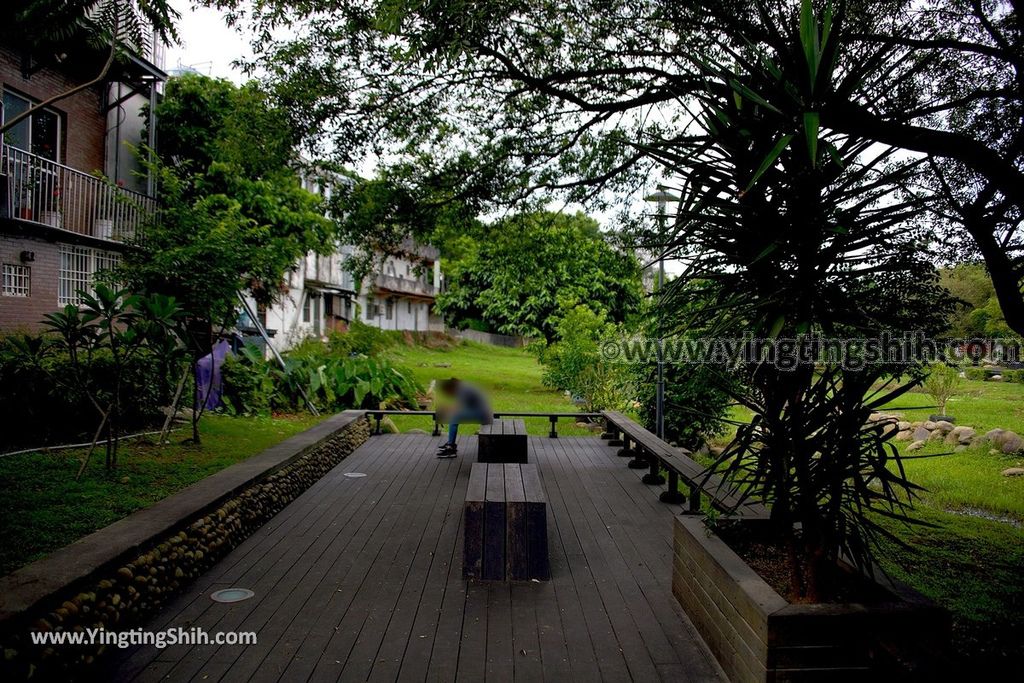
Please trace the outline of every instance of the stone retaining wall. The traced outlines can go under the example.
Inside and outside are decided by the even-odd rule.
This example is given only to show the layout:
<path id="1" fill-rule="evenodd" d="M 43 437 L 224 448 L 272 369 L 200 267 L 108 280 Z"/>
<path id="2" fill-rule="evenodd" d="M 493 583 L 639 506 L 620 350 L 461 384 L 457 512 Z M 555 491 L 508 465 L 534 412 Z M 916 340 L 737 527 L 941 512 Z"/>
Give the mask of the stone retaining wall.
<path id="1" fill-rule="evenodd" d="M 147 509 L 138 512 L 0 580 L 0 636 L 4 657 L 0 672 L 4 680 L 88 679 L 94 660 L 104 652 L 102 647 L 72 646 L 38 646 L 31 643 L 31 631 L 85 631 L 91 628 L 122 630 L 139 626 L 172 598 L 351 453 L 369 437 L 369 424 L 362 411 L 346 411 L 241 463 L 213 475 Z"/>

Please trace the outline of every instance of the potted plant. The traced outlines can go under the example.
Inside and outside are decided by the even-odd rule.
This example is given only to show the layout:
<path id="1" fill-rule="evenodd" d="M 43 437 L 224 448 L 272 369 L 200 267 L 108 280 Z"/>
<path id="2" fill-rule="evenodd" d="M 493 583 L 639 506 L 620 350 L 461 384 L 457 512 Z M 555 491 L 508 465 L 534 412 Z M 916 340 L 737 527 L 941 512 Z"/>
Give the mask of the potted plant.
<path id="1" fill-rule="evenodd" d="M 861 140 L 820 128 L 817 114 L 837 95 L 834 75 L 843 28 L 827 7 L 820 22 L 810 0 L 803 0 L 799 30 L 766 19 L 766 30 L 776 31 L 773 53 L 722 65 L 702 61 L 707 92 L 694 98 L 707 126 L 692 142 L 667 141 L 664 162 L 678 182 L 679 206 L 670 236 L 648 235 L 639 241 L 669 245 L 665 257 L 686 262 L 686 270 L 658 293 L 658 312 L 665 327 L 727 342 L 697 361 L 734 367 L 739 387 L 721 386 L 751 417 L 708 469 L 722 481 L 735 514 L 759 502 L 765 519 L 739 519 L 727 526 L 695 518 L 676 521 L 673 584 L 677 598 L 722 665 L 734 680 L 883 678 L 937 662 L 949 622 L 942 611 L 923 598 L 887 582 L 876 569 L 874 553 L 880 539 L 894 537 L 890 524 L 914 524 L 910 507 L 919 489 L 906 478 L 894 443 L 896 421 L 870 417 L 919 382 L 924 370 L 899 344 L 884 345 L 907 329 L 934 335 L 946 325 L 940 313 L 948 299 L 936 285 L 935 270 L 920 246 L 923 237 L 908 228 L 925 208 L 900 194 L 916 170 Z"/>
<path id="2" fill-rule="evenodd" d="M 62 197 L 62 192 L 60 186 L 55 186 L 50 193 L 50 199 L 45 208 L 41 211 L 40 220 L 43 223 L 56 228 L 63 228 Z"/>

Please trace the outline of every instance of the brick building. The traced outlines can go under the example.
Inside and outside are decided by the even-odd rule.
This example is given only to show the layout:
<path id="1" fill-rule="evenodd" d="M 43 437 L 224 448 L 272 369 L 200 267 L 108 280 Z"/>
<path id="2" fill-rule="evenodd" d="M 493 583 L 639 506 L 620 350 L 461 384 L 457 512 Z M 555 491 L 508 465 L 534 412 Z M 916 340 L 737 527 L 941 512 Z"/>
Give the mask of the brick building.
<path id="1" fill-rule="evenodd" d="M 150 54 L 117 60 L 103 81 L 38 111 L 5 133 L 0 145 L 0 266 L 3 270 L 0 297 L 0 331 L 38 330 L 42 315 L 79 301 L 77 291 L 90 288 L 97 272 L 118 262 L 126 241 L 138 231 L 154 204 L 152 187 L 130 146 L 143 143 L 145 104 L 155 100 L 166 77 L 162 69 L 163 46 L 155 39 Z M 3 43 L 0 47 L 0 116 L 5 122 L 35 104 L 95 79 L 102 69 L 106 55 L 85 45 L 62 47 L 59 55 Z"/>

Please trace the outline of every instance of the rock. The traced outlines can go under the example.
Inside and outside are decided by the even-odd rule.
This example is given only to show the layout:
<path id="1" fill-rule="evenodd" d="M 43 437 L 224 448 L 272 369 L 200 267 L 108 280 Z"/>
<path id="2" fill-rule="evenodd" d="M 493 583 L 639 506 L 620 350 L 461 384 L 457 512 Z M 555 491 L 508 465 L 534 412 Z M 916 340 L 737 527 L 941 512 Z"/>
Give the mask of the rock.
<path id="1" fill-rule="evenodd" d="M 1005 433 L 1006 430 L 997 428 L 989 431 L 983 436 L 983 441 L 988 442 L 994 443 L 1001 446 L 1001 435 Z"/>
<path id="2" fill-rule="evenodd" d="M 968 446 L 969 445 L 963 444 L 959 444 L 954 450 L 957 452 L 961 452 L 967 450 Z"/>
<path id="3" fill-rule="evenodd" d="M 919 450 L 925 446 L 926 441 L 922 440 L 916 440 L 908 446 L 906 450 L 909 452 L 911 451 L 915 451 Z"/>
<path id="4" fill-rule="evenodd" d="M 128 476 L 124 476 L 120 478 L 120 483 L 124 484 L 128 484 L 130 482 L 130 478 Z"/>
<path id="5" fill-rule="evenodd" d="M 874 412 L 874 413 L 869 414 L 868 419 L 869 422 L 875 422 L 879 421 L 883 417 L 881 413 Z"/>
<path id="6" fill-rule="evenodd" d="M 935 429 L 942 431 L 944 433 L 948 433 L 958 428 L 950 422 L 946 421 L 940 421 L 936 423 Z"/>
<path id="7" fill-rule="evenodd" d="M 1000 451 L 996 449 L 990 449 L 989 451 L 989 455 L 999 455 L 1000 453 Z"/>
<path id="8" fill-rule="evenodd" d="M 900 430 L 894 438 L 899 441 L 907 441 L 911 440 L 912 436 L 912 432 L 909 430 Z"/>
<path id="9" fill-rule="evenodd" d="M 443 362 L 433 363 L 433 367 L 440 368 L 449 368 L 451 367 L 451 363 Z"/>
<path id="10" fill-rule="evenodd" d="M 913 432 L 913 439 L 916 441 L 924 441 L 928 439 L 931 434 L 931 430 L 927 429 L 923 426 L 918 426 Z"/>
<path id="11" fill-rule="evenodd" d="M 897 424 L 899 431 L 908 431 L 912 429 L 912 423 L 904 420 L 900 420 Z"/>
<path id="12" fill-rule="evenodd" d="M 1003 380 L 1003 376 L 999 374 L 994 374 L 996 375 L 992 375 L 989 379 L 989 381 L 1001 381 Z"/>
<path id="13" fill-rule="evenodd" d="M 976 435 L 976 430 L 972 428 L 968 427 L 964 427 L 962 432 L 958 435 L 958 439 L 959 443 L 963 444 L 967 444 L 971 443 L 974 439 Z"/>
<path id="14" fill-rule="evenodd" d="M 955 417 L 944 415 L 937 414 L 929 415 L 929 421 L 936 422 L 946 421 L 951 423 L 955 423 L 956 421 Z"/>
<path id="15" fill-rule="evenodd" d="M 897 426 L 895 422 L 887 422 L 882 425 L 881 432 L 883 438 L 888 436 L 898 431 Z"/>
<path id="16" fill-rule="evenodd" d="M 716 458 L 720 456 L 724 451 L 724 447 L 718 446 L 710 446 L 710 454 Z"/>
<path id="17" fill-rule="evenodd" d="M 1020 467 L 1012 467 L 1006 469 L 1002 471 L 1002 475 L 1006 477 L 1024 476 L 1024 468 Z"/>
<path id="18" fill-rule="evenodd" d="M 937 423 L 931 420 L 928 420 L 923 423 L 922 427 L 930 431 L 936 429 Z"/>
<path id="19" fill-rule="evenodd" d="M 915 421 L 911 423 L 911 428 L 915 429 L 922 426 L 924 422 L 920 421 Z"/>
<path id="20" fill-rule="evenodd" d="M 936 429 L 931 432 L 929 436 L 929 441 L 939 441 L 944 439 L 945 435 L 940 430 Z"/>
<path id="21" fill-rule="evenodd" d="M 1014 454 L 1024 450 L 1024 439 L 1023 439 L 1015 434 L 1013 434 L 1012 438 L 1007 439 L 1002 445 L 1001 450 L 1003 454 Z"/>

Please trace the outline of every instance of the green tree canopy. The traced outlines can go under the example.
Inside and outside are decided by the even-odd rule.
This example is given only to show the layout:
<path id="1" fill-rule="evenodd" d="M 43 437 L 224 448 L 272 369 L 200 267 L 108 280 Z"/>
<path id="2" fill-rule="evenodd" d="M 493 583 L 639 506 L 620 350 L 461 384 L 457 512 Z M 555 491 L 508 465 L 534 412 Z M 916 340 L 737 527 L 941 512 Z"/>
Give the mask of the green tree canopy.
<path id="1" fill-rule="evenodd" d="M 995 338 L 1009 336 L 1011 332 L 1003 316 L 992 281 L 982 263 L 965 263 L 940 271 L 940 284 L 959 301 L 951 316 L 949 333 L 957 337 L 968 338 Z"/>
<path id="2" fill-rule="evenodd" d="M 583 304 L 617 322 L 637 310 L 642 298 L 639 265 L 633 255 L 616 250 L 604 238 L 596 221 L 580 213 L 573 215 L 538 211 L 508 217 L 483 228 L 475 249 L 467 249 L 462 258 L 447 263 L 448 289 L 438 299 L 438 307 L 453 325 L 464 326 L 476 321 L 497 332 L 553 339 L 563 311 Z"/>
<path id="3" fill-rule="evenodd" d="M 327 250 L 333 243 L 333 225 L 324 215 L 321 198 L 302 189 L 291 144 L 295 137 L 286 118 L 253 83 L 238 88 L 227 81 L 191 74 L 170 80 L 157 112 L 160 161 L 154 164 L 161 190 L 161 212 L 136 242 L 139 248 L 128 253 L 123 271 L 126 281 L 139 291 L 153 291 L 175 296 L 197 330 L 206 330 L 194 342 L 196 352 L 206 352 L 211 331 L 234 322 L 238 291 L 249 289 L 261 303 L 269 302 L 279 293 L 287 270 L 310 250 Z"/>

